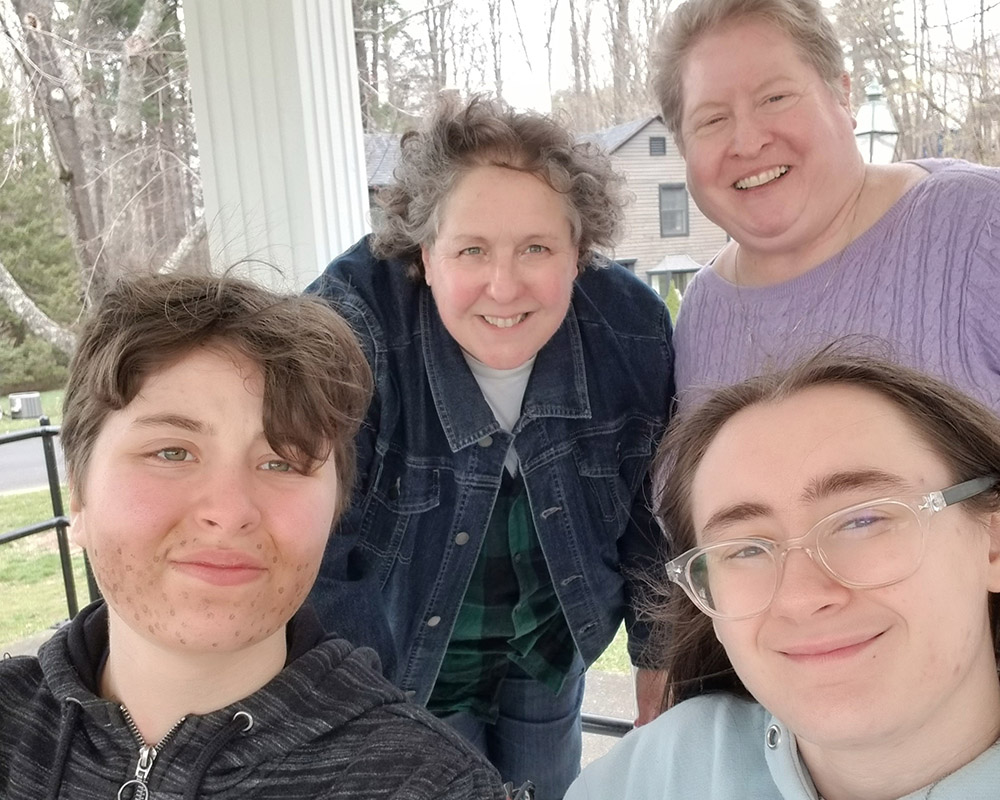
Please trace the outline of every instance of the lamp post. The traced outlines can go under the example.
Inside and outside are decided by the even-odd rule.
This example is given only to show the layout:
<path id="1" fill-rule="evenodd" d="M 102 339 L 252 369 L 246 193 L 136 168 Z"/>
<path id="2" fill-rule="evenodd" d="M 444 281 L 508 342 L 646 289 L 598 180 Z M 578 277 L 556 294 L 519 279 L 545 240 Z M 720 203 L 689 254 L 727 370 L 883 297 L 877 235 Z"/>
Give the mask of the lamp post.
<path id="1" fill-rule="evenodd" d="M 855 136 L 858 147 L 865 161 L 872 164 L 887 164 L 892 162 L 899 133 L 883 94 L 883 87 L 875 80 L 866 87 L 866 101 L 859 110 L 856 120 Z"/>

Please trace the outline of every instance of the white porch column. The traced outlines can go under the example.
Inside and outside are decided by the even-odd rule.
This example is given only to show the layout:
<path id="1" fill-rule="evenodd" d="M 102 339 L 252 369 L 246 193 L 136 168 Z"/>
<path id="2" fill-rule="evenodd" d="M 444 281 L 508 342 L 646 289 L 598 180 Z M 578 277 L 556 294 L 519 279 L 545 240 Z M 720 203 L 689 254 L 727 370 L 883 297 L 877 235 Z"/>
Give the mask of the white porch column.
<path id="1" fill-rule="evenodd" d="M 243 259 L 251 260 L 238 272 L 263 284 L 289 292 L 301 289 L 336 255 L 368 231 L 368 203 L 351 9 L 349 0 L 184 0 L 184 17 L 207 222 L 214 270 L 220 271 Z"/>

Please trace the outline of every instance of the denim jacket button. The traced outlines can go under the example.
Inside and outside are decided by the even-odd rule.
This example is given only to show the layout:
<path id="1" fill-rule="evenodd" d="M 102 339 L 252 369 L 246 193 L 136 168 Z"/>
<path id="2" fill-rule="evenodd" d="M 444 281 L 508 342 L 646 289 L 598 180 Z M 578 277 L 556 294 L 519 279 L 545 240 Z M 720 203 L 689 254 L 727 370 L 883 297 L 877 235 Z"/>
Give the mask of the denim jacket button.
<path id="1" fill-rule="evenodd" d="M 460 546 L 464 545 L 468 542 L 470 537 L 468 533 L 463 531 L 457 534 L 454 540 L 456 544 Z"/>
<path id="2" fill-rule="evenodd" d="M 428 627 L 435 627 L 441 622 L 441 616 L 435 615 L 429 618 L 426 623 Z"/>
<path id="3" fill-rule="evenodd" d="M 493 444 L 493 440 L 492 436 L 488 435 L 479 440 L 478 444 L 480 447 L 487 448 Z"/>

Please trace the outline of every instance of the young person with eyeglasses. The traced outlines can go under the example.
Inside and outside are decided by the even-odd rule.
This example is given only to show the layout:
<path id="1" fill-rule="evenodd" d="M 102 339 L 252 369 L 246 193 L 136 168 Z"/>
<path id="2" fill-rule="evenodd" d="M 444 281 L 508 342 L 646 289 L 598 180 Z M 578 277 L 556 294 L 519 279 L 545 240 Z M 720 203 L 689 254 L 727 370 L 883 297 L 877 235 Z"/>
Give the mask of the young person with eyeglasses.
<path id="1" fill-rule="evenodd" d="M 609 755 L 584 770 L 566 798 L 818 800 L 971 800 L 996 796 L 1000 778 L 1000 680 L 997 672 L 1000 571 L 1000 420 L 983 406 L 936 379 L 890 362 L 828 350 L 785 371 L 724 388 L 677 418 L 657 459 L 671 471 L 658 511 L 679 555 L 666 565 L 665 578 L 676 585 L 656 615 L 664 628 L 669 711 L 624 739 Z"/>

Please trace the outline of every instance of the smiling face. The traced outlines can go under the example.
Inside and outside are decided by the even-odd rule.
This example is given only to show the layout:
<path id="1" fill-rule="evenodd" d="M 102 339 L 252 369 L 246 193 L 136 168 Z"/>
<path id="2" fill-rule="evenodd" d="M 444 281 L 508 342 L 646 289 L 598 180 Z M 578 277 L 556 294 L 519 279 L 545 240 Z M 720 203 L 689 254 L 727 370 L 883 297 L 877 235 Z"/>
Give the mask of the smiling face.
<path id="1" fill-rule="evenodd" d="M 441 221 L 434 244 L 421 248 L 426 278 L 445 327 L 464 351 L 497 370 L 518 367 L 536 355 L 561 325 L 568 310 L 577 268 L 578 251 L 573 241 L 565 199 L 535 175 L 495 166 L 474 167 L 460 179 L 439 210 Z"/>
<path id="2" fill-rule="evenodd" d="M 795 733 L 808 763 L 817 750 L 894 745 L 920 739 L 932 747 L 953 734 L 963 742 L 970 732 L 995 731 L 1000 714 L 1000 694 L 987 610 L 987 592 L 1000 590 L 1000 571 L 986 523 L 959 506 L 935 514 L 929 525 L 925 558 L 915 575 L 881 589 L 853 590 L 836 583 L 800 549 L 788 553 L 781 583 L 770 609 L 753 619 L 715 622 L 715 631 L 739 677 L 750 692 Z M 700 545 L 734 536 L 749 525 L 776 542 L 800 536 L 825 515 L 852 504 L 882 497 L 920 494 L 946 487 L 956 479 L 887 399 L 854 386 L 823 386 L 806 389 L 785 400 L 753 406 L 740 411 L 721 428 L 695 472 L 692 488 L 692 517 Z"/>
<path id="3" fill-rule="evenodd" d="M 791 252 L 834 234 L 850 214 L 849 206 L 863 181 L 864 167 L 854 140 L 846 74 L 842 92 L 834 92 L 802 57 L 791 39 L 772 24 L 745 18 L 704 36 L 689 52 L 683 70 L 683 106 L 680 137 L 684 148 L 690 190 L 699 208 L 744 247 L 772 253 Z"/>
<path id="4" fill-rule="evenodd" d="M 71 503 L 73 539 L 86 549 L 99 585 L 111 611 L 111 625 L 126 624 L 136 634 L 163 647 L 193 652 L 233 652 L 273 636 L 284 636 L 284 625 L 305 599 L 317 573 L 334 515 L 338 486 L 332 460 L 310 474 L 302 474 L 274 452 L 263 435 L 263 379 L 259 369 L 243 357 L 221 349 L 198 348 L 150 376 L 129 406 L 108 415 L 94 445 L 82 484 L 74 487 Z"/>

